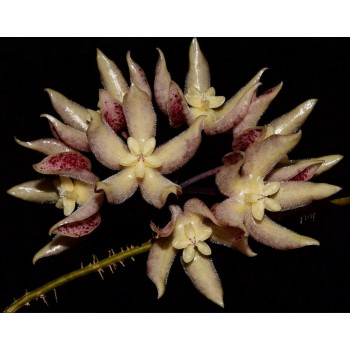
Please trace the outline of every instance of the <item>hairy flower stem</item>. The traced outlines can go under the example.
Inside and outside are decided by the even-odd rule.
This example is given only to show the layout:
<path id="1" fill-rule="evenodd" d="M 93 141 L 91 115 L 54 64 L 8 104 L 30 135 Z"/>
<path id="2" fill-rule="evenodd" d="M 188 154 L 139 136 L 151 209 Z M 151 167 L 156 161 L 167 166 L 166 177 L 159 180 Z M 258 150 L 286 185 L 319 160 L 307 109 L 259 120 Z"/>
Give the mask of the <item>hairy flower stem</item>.
<path id="1" fill-rule="evenodd" d="M 117 253 L 107 258 L 100 261 L 81 268 L 77 270 L 73 271 L 47 283 L 44 285 L 30 292 L 28 292 L 23 296 L 18 299 L 5 309 L 4 312 L 15 312 L 25 305 L 29 305 L 30 302 L 36 299 L 40 298 L 44 298 L 45 294 L 50 291 L 67 283 L 78 278 L 85 276 L 93 272 L 98 272 L 102 269 L 109 266 L 113 264 L 125 260 L 123 259 L 131 258 L 137 255 L 148 252 L 152 246 L 152 242 L 149 241 L 142 244 L 141 246 L 128 249 L 128 250 Z"/>
<path id="2" fill-rule="evenodd" d="M 196 182 L 206 178 L 210 176 L 215 175 L 220 168 L 222 168 L 222 166 L 220 166 L 209 170 L 205 172 L 195 176 L 185 181 L 180 184 L 180 187 L 184 188 Z"/>

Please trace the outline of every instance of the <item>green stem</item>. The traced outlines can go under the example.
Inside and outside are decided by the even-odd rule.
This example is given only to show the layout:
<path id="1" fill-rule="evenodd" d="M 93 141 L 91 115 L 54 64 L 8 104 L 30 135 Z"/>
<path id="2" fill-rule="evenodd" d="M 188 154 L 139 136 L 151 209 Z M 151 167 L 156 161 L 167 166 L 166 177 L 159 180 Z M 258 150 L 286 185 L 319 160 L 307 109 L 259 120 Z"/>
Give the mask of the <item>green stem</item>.
<path id="1" fill-rule="evenodd" d="M 30 292 L 28 292 L 23 296 L 18 299 L 5 309 L 4 312 L 15 312 L 24 306 L 29 304 L 32 300 L 40 298 L 44 298 L 45 294 L 50 291 L 71 281 L 76 279 L 87 275 L 93 272 L 99 272 L 104 268 L 112 265 L 118 262 L 122 262 L 124 259 L 131 258 L 137 255 L 142 254 L 149 251 L 152 245 L 151 241 L 143 243 L 140 247 L 134 247 L 122 252 L 114 254 L 106 259 L 94 263 L 87 266 L 71 272 L 51 281 L 40 287 Z"/>

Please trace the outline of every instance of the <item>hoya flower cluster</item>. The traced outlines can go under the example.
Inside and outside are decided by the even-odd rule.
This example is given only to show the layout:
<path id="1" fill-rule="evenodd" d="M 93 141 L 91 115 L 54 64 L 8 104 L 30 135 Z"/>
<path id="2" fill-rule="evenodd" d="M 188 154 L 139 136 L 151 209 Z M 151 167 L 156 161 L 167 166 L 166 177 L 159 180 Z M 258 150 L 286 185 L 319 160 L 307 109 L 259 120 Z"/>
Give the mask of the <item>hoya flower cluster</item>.
<path id="1" fill-rule="evenodd" d="M 282 83 L 258 95 L 260 80 L 266 68 L 261 69 L 249 82 L 230 99 L 216 95 L 215 88 L 210 85 L 209 64 L 200 49 L 197 39 L 193 39 L 189 52 L 189 67 L 184 91 L 171 79 L 164 54 L 159 50 L 159 58 L 155 71 L 154 87 L 150 86 L 143 70 L 131 57 L 129 51 L 126 58 L 130 77 L 129 85 L 115 63 L 98 50 L 97 62 L 104 88 L 99 91 L 97 111 L 84 108 L 52 89 L 46 90 L 61 121 L 47 114 L 43 115 L 48 121 L 54 137 L 26 142 L 15 139 L 20 145 L 43 153 L 47 156 L 33 168 L 45 177 L 20 184 L 8 190 L 9 194 L 28 201 L 56 203 L 56 207 L 63 210 L 64 218 L 50 228 L 49 233 L 56 236 L 34 255 L 33 261 L 60 253 L 69 248 L 83 236 L 98 228 L 101 221 L 99 210 L 103 202 L 117 205 L 126 201 L 139 189 L 144 200 L 157 209 L 169 206 L 171 221 L 161 229 L 150 220 L 150 225 L 155 234 L 147 263 L 147 274 L 157 287 L 159 298 L 163 295 L 170 268 L 177 253 L 187 274 L 200 292 L 218 305 L 223 306 L 223 293 L 219 277 L 211 260 L 211 243 L 217 243 L 235 249 L 250 257 L 257 255 L 249 247 L 248 240 L 252 238 L 275 249 L 291 249 L 320 243 L 315 239 L 297 234 L 270 219 L 267 213 L 293 209 L 330 196 L 338 192 L 340 187 L 310 181 L 339 162 L 343 156 L 333 155 L 302 160 L 290 160 L 288 154 L 301 140 L 301 127 L 316 104 L 316 100 L 308 100 L 289 112 L 272 121 L 269 125 L 257 126 L 260 118 L 281 89 Z M 201 144 L 203 131 L 208 135 L 232 133 L 232 148 L 222 159 L 222 165 L 215 175 L 217 188 L 227 198 L 210 208 L 198 198 L 189 199 L 181 206 L 182 188 L 166 176 L 189 162 Z M 162 145 L 157 144 L 156 126 L 157 118 L 152 97 L 161 113 L 167 115 L 171 127 L 185 129 L 175 137 Z M 92 172 L 89 157 L 93 157 L 104 166 L 112 170 L 114 174 L 103 180 Z M 171 193 L 178 197 L 177 203 L 166 201 Z"/>

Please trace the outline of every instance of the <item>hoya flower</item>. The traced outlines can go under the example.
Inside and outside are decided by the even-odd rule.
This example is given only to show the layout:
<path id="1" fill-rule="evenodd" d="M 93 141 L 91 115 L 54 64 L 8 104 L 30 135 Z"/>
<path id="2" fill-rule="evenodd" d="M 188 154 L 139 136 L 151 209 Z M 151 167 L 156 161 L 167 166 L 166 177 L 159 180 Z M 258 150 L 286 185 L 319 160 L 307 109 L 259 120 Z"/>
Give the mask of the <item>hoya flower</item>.
<path id="1" fill-rule="evenodd" d="M 152 223 L 151 227 L 157 234 L 157 238 L 153 244 L 148 257 L 147 266 L 147 274 L 157 287 L 159 299 L 164 293 L 167 279 L 169 271 L 177 253 L 181 253 L 181 262 L 186 272 L 197 289 L 210 300 L 223 307 L 223 292 L 221 286 L 220 280 L 211 259 L 211 249 L 207 242 L 222 244 L 239 250 L 250 257 L 256 255 L 250 249 L 248 245 L 244 227 L 238 222 L 231 221 L 232 226 L 224 226 L 220 224 L 204 203 L 197 199 L 191 199 L 186 202 L 182 211 L 180 207 L 174 205 L 170 206 L 171 214 L 171 220 L 165 227 L 160 229 Z"/>
<path id="2" fill-rule="evenodd" d="M 90 148 L 99 162 L 113 170 L 120 170 L 118 173 L 98 183 L 96 189 L 105 191 L 109 203 L 120 204 L 133 195 L 137 188 L 140 187 L 143 198 L 158 209 L 162 207 L 170 193 L 178 194 L 182 191 L 180 187 L 163 176 L 163 174 L 169 174 L 181 167 L 194 155 L 201 142 L 202 118 L 198 118 L 192 126 L 176 137 L 157 148 L 155 139 L 156 125 L 156 116 L 149 95 L 132 83 L 123 100 L 123 109 L 126 120 L 129 136 L 126 144 L 108 125 L 97 113 L 92 114 L 92 118 L 87 132 Z"/>
<path id="3" fill-rule="evenodd" d="M 316 99 L 310 99 L 299 105 L 289 112 L 274 120 L 269 124 L 265 126 L 256 126 L 252 125 L 234 138 L 232 145 L 233 152 L 224 155 L 223 160 L 223 164 L 235 164 L 244 157 L 244 153 L 248 148 L 257 147 L 258 144 L 272 135 L 289 135 L 299 130 L 312 111 L 317 101 Z M 343 157 L 337 154 L 302 160 L 289 160 L 287 154 L 279 161 L 274 169 L 268 174 L 267 179 L 270 181 L 285 181 L 289 180 L 300 181 L 306 181 L 328 170 L 339 162 Z"/>
<path id="4" fill-rule="evenodd" d="M 81 237 L 90 233 L 99 226 L 101 219 L 99 212 L 98 212 L 103 200 L 103 192 L 95 192 L 95 185 L 100 179 L 91 172 L 91 164 L 89 160 L 78 152 L 70 150 L 63 151 L 66 146 L 60 141 L 53 139 L 43 139 L 30 142 L 17 141 L 23 145 L 50 155 L 37 164 L 33 166 L 36 171 L 42 174 L 51 175 L 55 176 L 37 180 L 29 181 L 13 187 L 7 191 L 11 195 L 24 200 L 40 203 L 56 203 L 56 207 L 62 209 L 66 217 L 50 228 L 49 233 L 57 235 L 52 241 L 35 255 L 33 262 L 37 261 L 39 258 L 57 254 L 69 248 L 75 243 L 75 239 Z"/>
<path id="5" fill-rule="evenodd" d="M 186 80 L 185 91 L 183 93 L 177 84 L 172 80 L 168 71 L 163 53 L 158 49 L 160 56 L 157 64 L 154 88 L 155 98 L 159 107 L 163 113 L 169 116 L 170 123 L 173 127 L 177 127 L 181 125 L 185 122 L 190 126 L 198 116 L 204 115 L 204 131 L 208 134 L 215 134 L 224 132 L 232 129 L 237 133 L 247 128 L 246 124 L 257 122 L 268 106 L 281 89 L 282 83 L 257 97 L 257 89 L 261 85 L 260 79 L 266 68 L 261 70 L 233 97 L 225 103 L 225 96 L 215 96 L 215 89 L 210 86 L 210 76 L 209 67 L 206 59 L 200 49 L 197 39 L 193 39 L 189 52 L 189 69 Z"/>
<path id="6" fill-rule="evenodd" d="M 298 143 L 301 137 L 301 131 L 290 135 L 273 135 L 262 141 L 255 147 L 250 147 L 246 150 L 244 159 L 235 164 L 225 166 L 216 174 L 216 182 L 221 192 L 229 198 L 213 208 L 216 216 L 220 222 L 227 223 L 233 219 L 244 225 L 250 235 L 259 242 L 277 249 L 291 249 L 309 245 L 320 245 L 315 239 L 297 234 L 277 224 L 266 215 L 267 210 L 272 212 L 291 209 L 306 205 L 315 200 L 320 200 L 336 193 L 342 188 L 324 183 L 314 183 L 307 181 L 268 181 L 268 176 L 278 161 Z M 294 169 L 285 169 L 286 173 Z"/>

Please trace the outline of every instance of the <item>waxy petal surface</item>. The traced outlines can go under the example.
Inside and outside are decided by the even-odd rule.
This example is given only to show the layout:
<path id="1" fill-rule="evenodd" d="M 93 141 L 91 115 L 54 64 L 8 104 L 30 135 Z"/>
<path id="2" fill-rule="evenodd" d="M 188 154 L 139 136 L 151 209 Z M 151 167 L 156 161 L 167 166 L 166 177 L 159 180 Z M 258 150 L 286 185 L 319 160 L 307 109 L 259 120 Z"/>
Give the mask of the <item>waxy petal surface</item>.
<path id="1" fill-rule="evenodd" d="M 49 95 L 53 106 L 56 111 L 60 116 L 65 123 L 77 130 L 84 132 L 87 130 L 89 119 L 90 121 L 90 113 L 87 109 L 72 101 L 60 93 L 51 89 L 44 89 Z"/>
<path id="2" fill-rule="evenodd" d="M 15 197 L 23 200 L 41 203 L 52 202 L 56 202 L 59 197 L 57 192 L 53 184 L 51 179 L 42 179 L 38 180 L 35 180 L 22 183 L 11 188 L 6 192 Z"/>
<path id="3" fill-rule="evenodd" d="M 145 141 L 155 136 L 156 128 L 156 115 L 152 106 L 152 102 L 144 91 L 140 90 L 136 85 L 131 85 L 131 86 L 127 94 L 125 95 L 123 104 L 124 110 L 124 115 L 125 115 L 130 136 L 135 138 L 139 142 Z"/>
<path id="4" fill-rule="evenodd" d="M 196 250 L 195 251 L 194 258 L 190 263 L 186 263 L 181 259 L 185 272 L 187 273 L 195 287 L 207 298 L 222 307 L 224 307 L 223 298 L 223 292 L 220 280 L 215 268 L 210 258 L 206 256 L 204 256 Z"/>
<path id="5" fill-rule="evenodd" d="M 140 187 L 143 198 L 149 203 L 158 208 L 163 207 L 166 201 L 169 194 L 173 193 L 176 195 L 181 194 L 181 188 L 177 185 L 164 177 L 159 172 L 152 169 L 153 168 L 145 167 L 145 175 L 143 179 L 140 184 Z"/>
<path id="6" fill-rule="evenodd" d="M 300 235 L 290 230 L 279 225 L 271 220 L 265 215 L 263 219 L 257 223 L 249 212 L 246 216 L 245 223 L 250 235 L 256 240 L 261 243 L 276 249 L 283 250 L 293 249 L 311 245 L 319 245 L 318 241 L 312 238 L 305 236 Z"/>
<path id="7" fill-rule="evenodd" d="M 87 138 L 86 133 L 75 129 L 67 125 L 62 123 L 55 118 L 46 114 L 41 116 L 45 118 L 49 121 L 51 127 L 54 128 L 54 135 L 57 134 L 61 140 L 69 146 L 77 150 L 81 151 L 90 152 L 90 149 Z"/>
<path id="8" fill-rule="evenodd" d="M 158 168 L 159 172 L 163 174 L 171 173 L 185 164 L 193 157 L 197 150 L 201 142 L 201 136 L 203 117 L 198 117 L 195 121 L 190 127 L 179 135 L 169 141 L 155 150 L 153 154 L 159 158 L 162 162 L 162 166 Z"/>
<path id="9" fill-rule="evenodd" d="M 120 160 L 130 154 L 125 143 L 121 139 L 120 137 L 115 134 L 111 128 L 104 123 L 100 116 L 96 114 L 92 114 L 92 119 L 87 132 L 87 135 L 89 142 L 90 147 L 97 160 L 105 166 L 113 170 L 117 170 L 121 169 Z"/>
<path id="10" fill-rule="evenodd" d="M 126 94 L 128 90 L 128 86 L 121 72 L 114 62 L 104 55 L 101 51 L 97 49 L 97 60 L 98 68 L 100 72 L 102 83 L 106 90 L 115 98 L 120 102 L 123 102 L 123 98 L 125 94 Z"/>
<path id="11" fill-rule="evenodd" d="M 59 140 L 52 138 L 48 138 L 40 139 L 32 141 L 22 141 L 16 138 L 15 137 L 15 141 L 20 145 L 27 148 L 38 151 L 47 155 L 53 155 L 58 153 L 74 151 L 75 150 L 68 146 L 64 143 Z"/>

